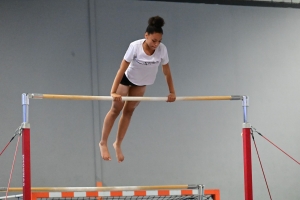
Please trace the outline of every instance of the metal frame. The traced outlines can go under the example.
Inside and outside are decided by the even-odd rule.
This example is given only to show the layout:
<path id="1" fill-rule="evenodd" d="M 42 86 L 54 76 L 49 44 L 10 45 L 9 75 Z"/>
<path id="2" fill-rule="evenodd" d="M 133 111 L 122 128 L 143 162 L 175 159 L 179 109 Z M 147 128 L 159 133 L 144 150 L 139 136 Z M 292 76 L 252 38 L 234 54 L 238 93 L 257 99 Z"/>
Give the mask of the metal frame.
<path id="1" fill-rule="evenodd" d="M 112 100 L 112 96 L 95 96 L 73 95 L 45 94 L 37 94 L 33 93 L 29 94 L 24 93 L 22 96 L 23 118 L 23 122 L 21 126 L 22 132 L 23 149 L 22 153 L 23 163 L 23 194 L 24 200 L 31 200 L 31 191 L 50 190 L 50 188 L 31 188 L 30 144 L 30 135 L 29 112 L 29 98 L 36 99 L 46 99 L 69 100 Z M 247 120 L 249 101 L 249 96 L 233 95 L 228 96 L 196 96 L 176 97 L 176 101 L 196 101 L 219 100 L 242 100 L 244 124 L 243 122 L 243 139 L 244 161 L 244 172 L 245 194 L 245 200 L 253 200 L 252 181 L 251 145 L 250 128 L 251 127 Z M 122 101 L 167 101 L 167 97 L 122 97 Z M 63 188 L 51 188 L 51 192 L 55 190 L 64 191 L 74 191 L 74 188 L 65 187 Z M 203 198 L 204 194 L 204 185 L 196 185 L 199 190 L 199 197 Z M 93 190 L 102 191 L 108 189 L 107 187 L 98 187 L 89 189 Z M 21 191 L 21 188 L 7 188 L 11 191 Z M 140 188 L 141 190 L 143 186 L 133 186 L 127 189 L 134 189 Z M 178 187 L 191 187 L 191 185 L 181 185 Z M 120 190 L 120 187 L 109 188 L 115 190 Z M 174 186 L 167 186 L 169 190 Z M 165 186 L 151 186 L 154 187 L 167 187 Z M 0 188 L 0 191 L 4 189 L 5 188 Z M 145 186 L 148 188 L 150 186 Z"/>

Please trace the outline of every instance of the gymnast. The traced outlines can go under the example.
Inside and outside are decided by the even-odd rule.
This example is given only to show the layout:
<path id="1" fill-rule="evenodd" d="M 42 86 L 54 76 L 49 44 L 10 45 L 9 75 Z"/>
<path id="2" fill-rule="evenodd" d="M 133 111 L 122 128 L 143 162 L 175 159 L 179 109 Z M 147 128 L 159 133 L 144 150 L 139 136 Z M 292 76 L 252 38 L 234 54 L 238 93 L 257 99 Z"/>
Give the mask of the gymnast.
<path id="1" fill-rule="evenodd" d="M 170 69 L 167 48 L 162 42 L 161 44 L 163 32 L 162 26 L 165 24 L 164 19 L 159 16 L 154 16 L 149 19 L 144 38 L 131 42 L 120 65 L 120 67 L 113 82 L 111 90 L 111 95 L 113 99 L 112 105 L 105 118 L 103 123 L 102 134 L 99 144 L 101 156 L 103 159 L 109 161 L 111 158 L 107 145 L 107 140 L 116 119 L 123 109 L 122 116 L 120 117 L 116 139 L 116 140 L 113 144 L 116 154 L 117 159 L 119 163 L 125 159 L 121 149 L 121 144 L 123 140 L 130 122 L 132 114 L 139 103 L 139 101 L 130 101 L 122 102 L 122 96 L 143 96 L 146 90 L 146 86 L 154 83 L 159 66 L 162 65 L 162 70 L 165 76 L 169 91 L 167 102 L 173 102 L 176 100 L 176 96 L 171 73 Z"/>

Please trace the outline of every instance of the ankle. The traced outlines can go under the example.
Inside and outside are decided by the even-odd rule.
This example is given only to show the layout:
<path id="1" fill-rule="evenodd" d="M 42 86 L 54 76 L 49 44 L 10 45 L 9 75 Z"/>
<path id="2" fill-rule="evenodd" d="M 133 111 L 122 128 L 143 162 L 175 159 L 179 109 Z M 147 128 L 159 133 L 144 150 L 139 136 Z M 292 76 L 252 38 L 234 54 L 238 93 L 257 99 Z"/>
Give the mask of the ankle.
<path id="1" fill-rule="evenodd" d="M 117 139 L 114 143 L 114 145 L 120 147 L 122 142 L 123 141 L 117 141 Z"/>
<path id="2" fill-rule="evenodd" d="M 99 143 L 99 145 L 103 146 L 107 146 L 107 141 L 102 141 L 102 139 Z"/>

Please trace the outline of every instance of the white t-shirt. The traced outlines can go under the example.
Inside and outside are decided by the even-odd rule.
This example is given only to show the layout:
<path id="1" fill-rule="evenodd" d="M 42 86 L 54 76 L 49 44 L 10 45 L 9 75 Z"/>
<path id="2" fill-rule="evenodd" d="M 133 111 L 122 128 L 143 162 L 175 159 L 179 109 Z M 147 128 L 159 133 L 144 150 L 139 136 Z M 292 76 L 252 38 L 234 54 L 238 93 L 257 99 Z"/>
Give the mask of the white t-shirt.
<path id="1" fill-rule="evenodd" d="M 166 65 L 169 61 L 167 50 L 166 46 L 160 42 L 159 46 L 155 50 L 153 54 L 149 56 L 144 52 L 142 44 L 146 39 L 140 39 L 130 43 L 129 47 L 126 52 L 124 58 L 127 62 L 131 62 L 125 73 L 127 77 L 133 84 L 138 85 L 150 85 L 154 83 L 158 69 L 159 64 Z"/>

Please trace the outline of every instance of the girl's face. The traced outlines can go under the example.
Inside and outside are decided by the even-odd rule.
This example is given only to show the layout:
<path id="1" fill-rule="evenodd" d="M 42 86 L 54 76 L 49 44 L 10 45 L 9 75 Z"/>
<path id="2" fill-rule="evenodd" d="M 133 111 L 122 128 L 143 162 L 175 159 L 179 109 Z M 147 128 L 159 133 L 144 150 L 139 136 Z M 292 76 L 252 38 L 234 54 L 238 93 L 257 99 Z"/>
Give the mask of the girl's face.
<path id="1" fill-rule="evenodd" d="M 156 33 L 150 34 L 146 32 L 145 35 L 146 42 L 148 46 L 151 50 L 155 50 L 161 42 L 162 40 L 162 33 Z"/>

